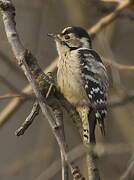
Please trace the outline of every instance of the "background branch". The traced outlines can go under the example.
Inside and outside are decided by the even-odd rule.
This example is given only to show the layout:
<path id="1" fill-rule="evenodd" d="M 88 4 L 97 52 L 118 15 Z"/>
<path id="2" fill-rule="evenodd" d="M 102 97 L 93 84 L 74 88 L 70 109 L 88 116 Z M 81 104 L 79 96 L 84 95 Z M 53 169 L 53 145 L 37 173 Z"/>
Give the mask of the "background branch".
<path id="1" fill-rule="evenodd" d="M 116 9 L 111 13 L 106 16 L 100 20 L 99 21 L 98 23 L 88 30 L 89 34 L 93 37 L 99 32 L 103 29 L 108 25 L 114 21 L 117 17 L 119 17 L 121 11 L 128 7 L 134 3 L 133 0 L 124 0 L 126 1 L 122 1 L 122 3 L 119 3 Z"/>
<path id="2" fill-rule="evenodd" d="M 128 166 L 125 172 L 123 172 L 123 174 L 120 179 L 121 180 L 125 180 L 134 179 L 134 153 L 131 158 Z"/>
<path id="3" fill-rule="evenodd" d="M 113 155 L 123 154 L 124 155 L 128 153 L 133 153 L 134 145 L 134 144 L 113 144 L 99 143 L 93 146 L 89 146 L 86 148 L 81 144 L 80 144 L 68 152 L 68 156 L 70 156 L 73 161 L 77 160 L 78 159 L 83 156 L 83 155 L 87 153 L 87 151 L 91 151 L 99 157 L 105 157 Z M 42 173 L 39 177 L 36 178 L 36 180 L 44 180 L 44 178 L 49 179 L 53 178 L 55 175 L 60 169 L 60 160 L 56 160 L 44 171 Z"/>

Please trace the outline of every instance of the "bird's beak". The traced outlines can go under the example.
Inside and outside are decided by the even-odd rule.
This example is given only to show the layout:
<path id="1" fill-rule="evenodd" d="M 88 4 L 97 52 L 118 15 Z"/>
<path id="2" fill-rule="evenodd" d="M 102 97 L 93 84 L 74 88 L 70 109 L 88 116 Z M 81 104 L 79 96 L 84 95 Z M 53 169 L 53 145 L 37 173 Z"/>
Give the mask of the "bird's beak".
<path id="1" fill-rule="evenodd" d="M 58 34 L 50 34 L 48 33 L 47 35 L 56 41 L 57 39 L 57 41 L 61 39 L 60 38 Z"/>
<path id="2" fill-rule="evenodd" d="M 55 39 L 57 35 L 55 34 L 50 34 L 48 33 L 47 35 L 52 38 Z"/>

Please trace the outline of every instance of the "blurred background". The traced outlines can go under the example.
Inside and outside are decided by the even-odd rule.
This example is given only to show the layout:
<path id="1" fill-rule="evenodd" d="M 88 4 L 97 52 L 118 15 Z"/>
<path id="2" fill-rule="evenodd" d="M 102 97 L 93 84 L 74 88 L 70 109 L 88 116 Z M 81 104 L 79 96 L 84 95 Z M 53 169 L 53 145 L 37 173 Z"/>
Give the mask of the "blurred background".
<path id="1" fill-rule="evenodd" d="M 47 33 L 52 33 L 59 32 L 65 27 L 74 25 L 83 27 L 89 29 L 99 21 L 103 17 L 112 12 L 118 4 L 118 1 L 84 0 L 18 0 L 12 0 L 16 7 L 16 15 L 17 29 L 21 39 L 26 48 L 30 49 L 37 58 L 42 68 L 44 69 L 53 62 L 57 55 L 55 44 L 47 37 Z M 15 131 L 21 124 L 25 120 L 31 109 L 33 102 L 29 100 L 24 102 L 22 105 L 18 107 L 12 115 L 10 115 L 4 123 L 0 125 L 0 180 L 39 180 L 39 176 L 56 160 L 60 158 L 59 148 L 49 126 L 48 122 L 44 120 L 41 112 L 32 125 L 23 136 L 17 138 L 14 134 Z M 121 12 L 119 17 L 105 28 L 101 32 L 97 33 L 93 41 L 93 48 L 98 51 L 100 55 L 114 62 L 126 65 L 134 65 L 134 13 L 133 9 L 126 9 Z M 102 138 L 99 131 L 97 129 L 97 142 L 100 142 L 114 144 L 126 144 L 134 142 L 134 105 L 130 98 L 130 102 L 115 107 L 109 108 L 108 116 L 106 120 L 106 137 Z M 15 87 L 21 91 L 27 84 L 27 81 L 20 69 L 17 66 L 9 45 L 7 41 L 2 20 L 0 20 L 0 96 L 12 92 L 10 87 L 5 84 L 5 79 L 11 83 Z M 101 176 L 103 180 L 113 180 L 118 179 L 123 174 L 127 167 L 133 153 L 124 153 L 120 152 L 114 152 L 109 155 L 106 154 L 99 159 L 99 167 Z M 108 66 L 109 80 L 110 81 L 109 94 L 110 99 L 123 96 L 134 90 L 134 70 L 120 70 L 112 66 Z M 70 150 L 71 149 L 80 143 L 80 138 L 78 133 L 73 124 L 70 120 L 66 120 L 65 124 L 66 134 Z M 3 114 L 2 113 L 8 104 L 14 100 L 8 99 L 4 99 L 0 101 L 0 118 L 2 119 Z M 56 175 L 50 179 L 54 180 L 61 180 L 61 172 L 55 174 Z M 128 178 L 133 180 L 134 176 Z"/>

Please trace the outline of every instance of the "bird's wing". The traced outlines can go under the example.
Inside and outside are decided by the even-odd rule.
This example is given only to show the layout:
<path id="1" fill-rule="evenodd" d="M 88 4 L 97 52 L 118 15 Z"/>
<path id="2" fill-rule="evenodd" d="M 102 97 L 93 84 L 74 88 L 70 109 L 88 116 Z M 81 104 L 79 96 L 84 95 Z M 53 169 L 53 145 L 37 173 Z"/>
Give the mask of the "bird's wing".
<path id="1" fill-rule="evenodd" d="M 99 56 L 94 50 L 90 49 L 81 49 L 83 48 L 79 49 L 80 67 L 82 75 L 83 82 L 83 86 L 85 90 L 91 104 L 91 108 L 92 112 L 88 115 L 93 117 L 91 119 L 89 116 L 90 131 L 94 133 L 96 122 L 98 122 L 100 126 L 102 134 L 104 135 L 105 133 L 104 123 L 104 119 L 106 115 L 107 111 L 107 99 L 106 94 L 108 85 L 108 81 L 106 69 L 102 62 L 101 58 Z"/>

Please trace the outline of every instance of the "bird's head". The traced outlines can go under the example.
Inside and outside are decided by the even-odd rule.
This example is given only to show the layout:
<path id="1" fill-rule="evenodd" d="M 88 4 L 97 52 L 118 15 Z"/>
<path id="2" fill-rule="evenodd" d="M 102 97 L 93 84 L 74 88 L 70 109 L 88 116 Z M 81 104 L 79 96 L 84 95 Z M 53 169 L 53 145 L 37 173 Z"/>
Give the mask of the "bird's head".
<path id="1" fill-rule="evenodd" d="M 80 27 L 68 27 L 64 29 L 63 30 L 61 33 L 55 35 L 53 34 L 47 34 L 50 36 L 54 38 L 56 42 L 57 49 L 60 55 L 69 51 L 70 51 L 80 48 L 90 48 L 91 50 L 91 39 L 89 35 L 86 30 Z"/>

